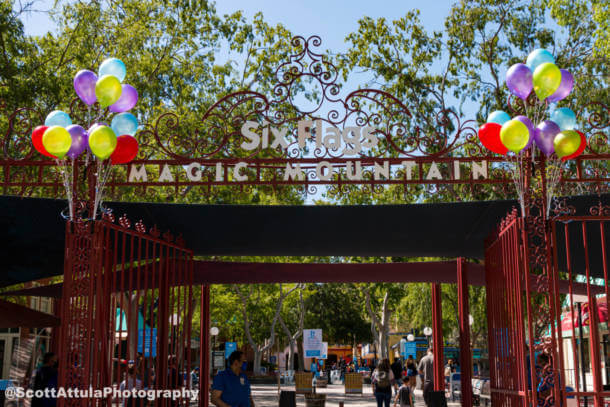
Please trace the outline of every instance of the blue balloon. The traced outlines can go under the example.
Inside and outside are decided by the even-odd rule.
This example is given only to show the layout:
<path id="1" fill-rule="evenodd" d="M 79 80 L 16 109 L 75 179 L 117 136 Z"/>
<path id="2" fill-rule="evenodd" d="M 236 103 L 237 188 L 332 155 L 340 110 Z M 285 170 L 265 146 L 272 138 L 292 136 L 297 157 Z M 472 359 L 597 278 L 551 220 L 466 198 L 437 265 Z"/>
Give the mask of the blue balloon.
<path id="1" fill-rule="evenodd" d="M 551 115 L 551 120 L 555 122 L 559 127 L 562 131 L 565 130 L 571 130 L 575 129 L 576 125 L 576 116 L 574 112 L 570 109 L 566 107 L 562 107 L 564 108 L 559 108 L 554 111 Z"/>
<path id="2" fill-rule="evenodd" d="M 545 49 L 536 49 L 529 54 L 527 58 L 526 64 L 532 72 L 540 65 L 544 63 L 555 63 L 555 59 L 551 53 Z"/>
<path id="3" fill-rule="evenodd" d="M 496 123 L 502 125 L 510 120 L 511 120 L 511 118 L 507 112 L 497 110 L 488 115 L 487 122 L 490 123 Z"/>
<path id="4" fill-rule="evenodd" d="M 117 136 L 123 135 L 127 135 L 134 136 L 137 130 L 138 126 L 138 120 L 133 114 L 126 112 L 119 114 L 115 115 L 111 123 L 111 128 L 113 129 Z"/>
<path id="5" fill-rule="evenodd" d="M 60 126 L 65 128 L 73 124 L 72 123 L 70 116 L 64 112 L 59 110 L 55 110 L 48 114 L 45 120 L 45 126 L 51 127 L 52 126 Z"/>
<path id="6" fill-rule="evenodd" d="M 102 77 L 104 75 L 110 75 L 114 76 L 121 82 L 123 81 L 126 75 L 126 68 L 124 63 L 120 60 L 116 58 L 110 58 L 103 61 L 99 68 L 98 77 Z"/>

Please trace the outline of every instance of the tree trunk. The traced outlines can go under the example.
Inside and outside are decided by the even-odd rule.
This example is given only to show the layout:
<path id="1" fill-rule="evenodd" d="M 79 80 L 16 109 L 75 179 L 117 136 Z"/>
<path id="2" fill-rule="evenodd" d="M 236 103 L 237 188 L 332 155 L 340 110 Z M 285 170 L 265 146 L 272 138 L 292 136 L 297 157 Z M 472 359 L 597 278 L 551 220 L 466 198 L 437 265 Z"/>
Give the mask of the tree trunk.
<path id="1" fill-rule="evenodd" d="M 299 318 L 297 330 L 294 334 L 290 332 L 288 327 L 280 314 L 278 319 L 283 329 L 285 334 L 289 340 L 289 351 L 288 366 L 288 370 L 294 370 L 294 349 L 296 346 L 296 342 L 299 336 L 301 336 L 304 326 L 304 319 L 305 309 L 303 297 L 303 287 L 299 284 L 300 293 Z"/>
<path id="2" fill-rule="evenodd" d="M 303 372 L 305 368 L 304 357 L 303 344 L 302 340 L 298 341 L 297 340 L 298 352 L 298 371 Z"/>
<path id="3" fill-rule="evenodd" d="M 389 358 L 389 335 L 391 319 L 391 311 L 389 308 L 389 292 L 385 291 L 381 312 L 381 319 L 372 308 L 369 288 L 367 287 L 363 289 L 366 300 L 366 307 L 372 322 L 372 327 L 373 337 L 376 342 L 375 344 L 378 351 L 378 359 L 384 359 Z"/>
<path id="4" fill-rule="evenodd" d="M 263 352 L 262 352 L 258 347 L 254 349 L 254 364 L 253 369 L 255 374 L 260 374 L 261 370 L 261 365 Z"/>
<path id="5" fill-rule="evenodd" d="M 255 375 L 261 373 L 261 365 L 262 357 L 266 351 L 272 348 L 275 340 L 275 327 L 280 317 L 280 312 L 284 299 L 293 291 L 298 287 L 296 286 L 283 295 L 282 284 L 280 284 L 280 295 L 274 316 L 271 325 L 269 338 L 265 340 L 265 345 L 261 347 L 258 343 L 255 342 L 251 334 L 250 327 L 250 321 L 248 317 L 247 307 L 247 303 L 253 292 L 253 287 L 250 285 L 250 290 L 247 296 L 244 295 L 238 285 L 235 286 L 235 290 L 241 300 L 242 305 L 242 309 L 241 309 L 244 320 L 244 330 L 249 343 L 254 351 L 254 365 L 253 367 Z"/>

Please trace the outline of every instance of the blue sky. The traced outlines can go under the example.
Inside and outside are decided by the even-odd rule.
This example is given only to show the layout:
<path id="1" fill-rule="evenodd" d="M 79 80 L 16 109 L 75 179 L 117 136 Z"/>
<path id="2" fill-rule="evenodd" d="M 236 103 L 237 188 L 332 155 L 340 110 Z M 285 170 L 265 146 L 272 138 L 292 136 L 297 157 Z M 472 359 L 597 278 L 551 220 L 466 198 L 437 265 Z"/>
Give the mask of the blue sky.
<path id="1" fill-rule="evenodd" d="M 318 34 L 322 37 L 327 47 L 338 51 L 342 50 L 343 40 L 348 33 L 356 29 L 358 19 L 364 16 L 376 17 L 385 17 L 391 20 L 403 15 L 409 10 L 416 8 L 421 9 L 421 18 L 427 29 L 442 29 L 444 20 L 448 14 L 451 6 L 455 1 L 443 0 L 433 0 L 425 2 L 417 0 L 380 0 L 376 1 L 364 0 L 295 0 L 291 1 L 271 0 L 219 0 L 216 4 L 219 14 L 231 13 L 237 10 L 243 10 L 246 16 L 250 18 L 257 12 L 261 11 L 270 23 L 282 23 L 294 33 L 306 36 L 313 34 Z M 39 35 L 55 28 L 45 14 L 36 12 L 31 14 L 24 19 L 26 32 L 31 35 Z M 54 0 L 39 0 L 34 7 L 39 10 L 47 10 L 52 7 Z"/>

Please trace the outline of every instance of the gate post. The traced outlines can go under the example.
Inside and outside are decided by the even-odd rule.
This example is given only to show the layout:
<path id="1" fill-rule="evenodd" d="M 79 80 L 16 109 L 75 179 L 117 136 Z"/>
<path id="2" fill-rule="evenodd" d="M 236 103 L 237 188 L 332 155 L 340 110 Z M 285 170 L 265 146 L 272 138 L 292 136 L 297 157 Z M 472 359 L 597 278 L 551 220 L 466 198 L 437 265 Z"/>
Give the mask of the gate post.
<path id="1" fill-rule="evenodd" d="M 210 371 L 209 369 L 210 365 L 209 361 L 210 355 L 210 317 L 209 313 L 210 309 L 210 286 L 207 284 L 201 286 L 200 328 L 200 377 L 199 384 L 200 388 L 199 395 L 199 407 L 208 407 L 209 403 Z"/>
<path id="2" fill-rule="evenodd" d="M 438 283 L 431 283 L 432 299 L 432 308 L 433 330 L 434 377 L 434 391 L 444 391 L 444 380 L 443 363 L 444 359 L 443 352 L 442 314 L 441 291 L 441 285 Z"/>
<path id="3" fill-rule="evenodd" d="M 472 356 L 470 342 L 469 300 L 468 284 L 466 270 L 467 266 L 463 258 L 457 258 L 457 280 L 459 319 L 460 335 L 461 394 L 461 404 L 468 407 L 472 406 L 472 384 L 471 380 L 472 364 Z"/>

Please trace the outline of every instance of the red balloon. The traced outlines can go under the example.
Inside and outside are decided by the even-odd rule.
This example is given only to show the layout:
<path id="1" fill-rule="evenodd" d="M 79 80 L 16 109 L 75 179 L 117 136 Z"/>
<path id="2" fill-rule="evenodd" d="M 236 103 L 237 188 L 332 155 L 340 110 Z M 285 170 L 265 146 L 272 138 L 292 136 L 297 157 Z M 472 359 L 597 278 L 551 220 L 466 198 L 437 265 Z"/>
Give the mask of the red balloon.
<path id="1" fill-rule="evenodd" d="M 575 158 L 582 154 L 587 145 L 587 140 L 585 136 L 582 132 L 576 130 L 576 132 L 580 135 L 581 139 L 581 144 L 576 152 L 568 156 L 564 156 L 561 161 L 564 161 Z"/>
<path id="2" fill-rule="evenodd" d="M 499 123 L 486 123 L 481 126 L 478 133 L 481 143 L 489 150 L 493 152 L 499 154 L 504 155 L 509 151 L 502 143 L 500 137 L 500 131 L 502 127 Z"/>
<path id="3" fill-rule="evenodd" d="M 35 128 L 32 133 L 32 143 L 35 149 L 41 154 L 48 157 L 55 159 L 57 157 L 48 153 L 43 144 L 42 139 L 43 135 L 48 128 L 48 126 L 41 125 Z"/>
<path id="4" fill-rule="evenodd" d="M 139 146 L 137 140 L 133 136 L 127 135 L 122 135 L 117 138 L 117 144 L 115 149 L 110 158 L 112 164 L 122 164 L 127 163 L 131 161 L 136 157 L 138 150 Z"/>

